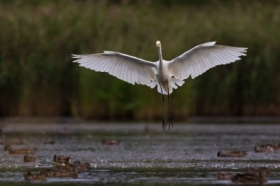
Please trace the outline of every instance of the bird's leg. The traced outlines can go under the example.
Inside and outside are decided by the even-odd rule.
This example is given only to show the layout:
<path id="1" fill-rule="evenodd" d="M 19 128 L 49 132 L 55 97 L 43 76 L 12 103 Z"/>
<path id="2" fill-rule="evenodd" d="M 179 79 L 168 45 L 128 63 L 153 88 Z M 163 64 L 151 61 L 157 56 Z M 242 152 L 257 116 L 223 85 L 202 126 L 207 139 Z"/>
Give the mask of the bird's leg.
<path id="1" fill-rule="evenodd" d="M 169 124 L 169 128 L 170 130 L 170 125 L 173 127 L 172 119 L 170 109 L 170 102 L 169 104 L 170 99 L 169 88 L 169 86 L 166 87 L 168 87 L 168 117 L 167 124 Z M 168 81 L 167 84 L 168 85 Z"/>
<path id="2" fill-rule="evenodd" d="M 162 111 L 162 129 L 165 130 L 166 126 L 164 118 L 164 97 L 161 85 L 160 86 L 162 97 L 162 104 L 163 102 Z"/>
<path id="3" fill-rule="evenodd" d="M 167 123 L 166 124 L 164 117 L 165 119 L 164 115 L 165 111 L 164 113 L 164 95 L 162 94 L 163 107 L 162 108 L 162 128 L 165 132 L 165 130 Z"/>

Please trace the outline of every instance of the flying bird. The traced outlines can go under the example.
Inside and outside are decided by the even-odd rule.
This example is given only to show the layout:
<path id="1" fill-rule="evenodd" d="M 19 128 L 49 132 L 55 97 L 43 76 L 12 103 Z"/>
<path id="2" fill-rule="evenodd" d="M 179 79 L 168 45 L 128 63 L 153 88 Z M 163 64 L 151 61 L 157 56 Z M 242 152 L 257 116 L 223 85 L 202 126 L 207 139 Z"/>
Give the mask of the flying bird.
<path id="1" fill-rule="evenodd" d="M 104 51 L 104 53 L 81 55 L 72 54 L 74 61 L 78 63 L 83 67 L 100 72 L 106 72 L 122 80 L 134 85 L 135 83 L 149 86 L 151 88 L 157 87 L 157 91 L 162 95 L 163 104 L 162 111 L 162 127 L 164 131 L 168 124 L 172 126 L 172 120 L 169 107 L 169 97 L 173 90 L 184 84 L 184 80 L 191 76 L 192 79 L 200 75 L 209 69 L 218 65 L 226 64 L 234 62 L 240 59 L 240 56 L 245 56 L 247 48 L 235 47 L 219 45 L 215 45 L 216 42 L 209 42 L 198 45 L 170 61 L 163 60 L 162 53 L 161 42 L 157 40 L 156 45 L 158 49 L 159 60 L 156 62 L 152 62 L 122 53 L 111 51 Z M 164 115 L 164 95 L 168 95 L 168 118 L 165 122 Z"/>

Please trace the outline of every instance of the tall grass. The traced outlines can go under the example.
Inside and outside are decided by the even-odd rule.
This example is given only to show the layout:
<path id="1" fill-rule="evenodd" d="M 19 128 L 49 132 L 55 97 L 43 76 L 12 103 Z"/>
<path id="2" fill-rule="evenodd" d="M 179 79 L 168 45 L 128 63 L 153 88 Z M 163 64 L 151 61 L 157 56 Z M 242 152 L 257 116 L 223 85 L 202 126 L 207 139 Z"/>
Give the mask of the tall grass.
<path id="1" fill-rule="evenodd" d="M 218 66 L 193 80 L 187 78 L 185 85 L 172 93 L 171 100 L 173 113 L 177 119 L 183 119 L 192 115 L 280 115 L 280 90 L 279 86 L 280 78 L 279 72 L 280 62 L 280 34 L 280 1 L 200 1 L 157 1 L 30 1 L 17 0 L 13 1 L 0 1 L 0 14 L 1 25 L 0 34 L 0 116 L 78 116 L 95 119 L 120 119 L 153 120 L 161 117 L 161 96 L 156 91 L 145 86 L 137 85 L 133 86 L 105 73 L 99 73 L 82 68 L 72 62 L 70 54 L 75 53 L 79 54 L 96 53 L 106 50 L 117 51 L 155 62 L 158 58 L 154 41 L 161 40 L 163 48 L 163 56 L 165 60 L 170 60 L 196 45 L 209 41 L 215 41 L 219 44 L 244 47 L 249 47 L 248 56 L 243 57 L 241 61 L 225 66 Z"/>

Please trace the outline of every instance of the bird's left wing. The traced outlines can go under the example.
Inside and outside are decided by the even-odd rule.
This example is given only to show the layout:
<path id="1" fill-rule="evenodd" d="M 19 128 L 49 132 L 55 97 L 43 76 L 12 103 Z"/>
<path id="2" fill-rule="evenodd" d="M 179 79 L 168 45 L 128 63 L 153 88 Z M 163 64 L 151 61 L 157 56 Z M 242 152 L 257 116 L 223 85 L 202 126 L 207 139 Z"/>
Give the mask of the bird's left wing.
<path id="1" fill-rule="evenodd" d="M 145 60 L 124 54 L 117 52 L 108 51 L 104 51 L 104 53 L 93 54 L 85 55 L 73 55 L 72 57 L 76 59 L 73 61 L 78 63 L 82 66 L 89 69 L 102 72 L 106 72 L 122 80 L 132 84 L 147 84 L 156 79 L 156 64 Z"/>
<path id="2" fill-rule="evenodd" d="M 239 55 L 240 56 L 245 56 L 247 48 L 234 47 L 228 46 L 219 45 L 215 45 L 215 42 L 209 42 L 197 46 L 184 53 L 178 57 L 169 62 L 168 65 L 169 72 L 176 78 L 182 80 L 187 78 L 190 76 L 194 78 L 200 75 L 209 69 L 218 65 L 226 64 L 234 62 L 240 59 Z"/>

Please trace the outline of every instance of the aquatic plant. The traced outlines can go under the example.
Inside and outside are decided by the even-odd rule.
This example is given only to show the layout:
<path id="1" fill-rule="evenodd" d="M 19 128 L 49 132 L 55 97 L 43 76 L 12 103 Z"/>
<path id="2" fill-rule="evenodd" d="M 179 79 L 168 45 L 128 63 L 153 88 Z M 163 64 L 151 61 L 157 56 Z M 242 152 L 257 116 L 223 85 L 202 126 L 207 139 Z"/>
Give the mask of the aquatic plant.
<path id="1" fill-rule="evenodd" d="M 171 99 L 173 113 L 176 119 L 184 119 L 188 116 L 197 115 L 279 115 L 280 75 L 278 71 L 280 64 L 280 39 L 279 30 L 280 22 L 279 1 L 266 2 L 260 1 L 245 2 L 241 1 L 114 1 L 31 1 L 15 0 L 15 1 L 0 1 L 0 18 L 1 22 L 0 39 L 0 116 L 77 116 L 95 119 L 123 119 L 152 120 L 160 118 L 161 114 L 160 106 L 160 96 L 156 91 L 144 86 L 132 86 L 104 73 L 98 73 L 83 69 L 73 63 L 70 54 L 75 53 L 79 54 L 96 53 L 106 50 L 118 51 L 153 61 L 157 60 L 155 41 L 160 39 L 162 43 L 164 52 L 164 60 L 172 59 L 195 45 L 216 40 L 218 44 L 234 46 L 248 47 L 248 55 L 239 62 L 226 66 L 220 66 L 210 70 L 193 80 L 188 79 L 182 88 L 173 93 Z"/>

